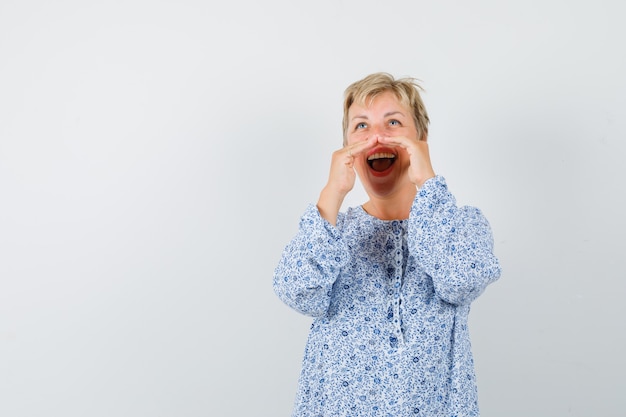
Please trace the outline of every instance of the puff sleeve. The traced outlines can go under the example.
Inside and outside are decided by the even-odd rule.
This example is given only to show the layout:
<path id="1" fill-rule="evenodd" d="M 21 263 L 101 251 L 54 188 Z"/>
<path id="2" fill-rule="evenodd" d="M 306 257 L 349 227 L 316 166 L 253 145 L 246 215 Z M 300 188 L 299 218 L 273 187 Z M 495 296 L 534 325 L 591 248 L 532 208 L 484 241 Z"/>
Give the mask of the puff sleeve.
<path id="1" fill-rule="evenodd" d="M 273 287 L 276 294 L 285 304 L 302 313 L 310 316 L 317 317 L 324 315 L 329 309 L 332 292 L 332 287 L 342 269 L 349 261 L 349 252 L 341 237 L 341 233 L 339 229 L 342 217 L 338 218 L 337 228 L 322 218 L 316 206 L 311 203 L 300 220 L 298 232 L 284 250 L 274 273 Z"/>
<path id="2" fill-rule="evenodd" d="M 469 206 L 457 207 L 455 199 L 448 189 L 445 179 L 439 175 L 425 182 L 415 197 L 410 214 L 408 240 L 410 250 L 416 257 L 418 263 L 432 279 L 436 293 L 443 301 L 456 305 L 467 305 L 477 298 L 488 285 L 500 277 L 501 270 L 499 262 L 493 253 L 493 239 L 489 223 L 480 210 Z"/>

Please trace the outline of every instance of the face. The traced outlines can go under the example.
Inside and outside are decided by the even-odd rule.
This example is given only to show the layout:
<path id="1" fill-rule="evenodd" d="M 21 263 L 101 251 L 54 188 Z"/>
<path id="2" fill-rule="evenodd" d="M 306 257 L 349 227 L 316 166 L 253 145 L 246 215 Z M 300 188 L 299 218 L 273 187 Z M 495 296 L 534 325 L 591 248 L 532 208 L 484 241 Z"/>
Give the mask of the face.
<path id="1" fill-rule="evenodd" d="M 400 102 L 393 92 L 386 92 L 379 95 L 365 106 L 354 104 L 348 109 L 348 119 L 347 140 L 348 144 L 364 141 L 373 136 L 382 137 L 397 137 L 402 136 L 414 139 L 418 138 L 417 131 L 411 110 Z M 408 178 L 409 156 L 403 148 L 384 145 L 377 143 L 374 147 L 355 159 L 355 169 L 362 183 L 368 194 L 383 197 L 408 186 L 413 187 Z"/>

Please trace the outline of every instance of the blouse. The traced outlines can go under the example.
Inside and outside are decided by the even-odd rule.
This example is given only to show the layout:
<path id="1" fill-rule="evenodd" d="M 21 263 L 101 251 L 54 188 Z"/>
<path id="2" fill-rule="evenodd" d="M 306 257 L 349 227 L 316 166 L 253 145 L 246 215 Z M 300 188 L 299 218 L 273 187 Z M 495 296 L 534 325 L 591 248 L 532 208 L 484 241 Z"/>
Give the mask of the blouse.
<path id="1" fill-rule="evenodd" d="M 408 220 L 380 220 L 370 215 L 359 206 L 340 213 L 335 227 L 323 219 L 315 205 L 310 204 L 301 218 L 297 234 L 286 247 L 275 270 L 273 285 L 276 294 L 284 303 L 301 313 L 314 317 L 305 349 L 293 413 L 293 417 L 369 416 L 411 416 L 446 417 L 479 416 L 477 392 L 468 328 L 469 304 L 500 276 L 500 265 L 493 253 L 493 240 L 489 223 L 478 208 L 458 206 L 443 177 L 437 176 L 425 182 L 415 196 Z"/>

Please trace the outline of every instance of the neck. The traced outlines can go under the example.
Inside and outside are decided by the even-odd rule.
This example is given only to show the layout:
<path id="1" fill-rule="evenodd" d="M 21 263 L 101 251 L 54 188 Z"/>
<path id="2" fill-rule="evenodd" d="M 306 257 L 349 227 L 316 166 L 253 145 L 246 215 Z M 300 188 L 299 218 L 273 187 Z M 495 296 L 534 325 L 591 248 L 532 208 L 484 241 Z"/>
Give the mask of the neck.
<path id="1" fill-rule="evenodd" d="M 408 219 L 413 201 L 417 192 L 417 188 L 413 184 L 400 190 L 392 195 L 384 196 L 378 196 L 370 194 L 370 200 L 363 204 L 362 208 L 369 214 L 381 220 L 401 220 Z"/>

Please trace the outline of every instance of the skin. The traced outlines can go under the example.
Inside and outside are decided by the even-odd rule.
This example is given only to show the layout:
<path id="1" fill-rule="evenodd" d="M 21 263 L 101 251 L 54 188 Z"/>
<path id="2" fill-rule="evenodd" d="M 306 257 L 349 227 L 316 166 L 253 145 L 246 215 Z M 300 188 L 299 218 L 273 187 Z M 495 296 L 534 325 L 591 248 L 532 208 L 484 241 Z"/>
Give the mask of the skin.
<path id="1" fill-rule="evenodd" d="M 426 138 L 420 141 L 411 111 L 398 100 L 393 92 L 386 92 L 379 95 L 373 101 L 367 100 L 367 106 L 353 104 L 349 109 L 348 114 L 347 145 L 333 153 L 328 181 L 322 190 L 317 205 L 320 214 L 332 225 L 336 225 L 337 217 L 345 196 L 353 189 L 357 174 L 369 198 L 362 208 L 371 215 L 383 220 L 407 219 L 418 188 L 427 180 L 435 176 L 431 163 Z M 367 163 L 367 156 L 378 152 L 392 153 L 396 155 L 396 162 L 382 174 L 372 170 Z"/>

